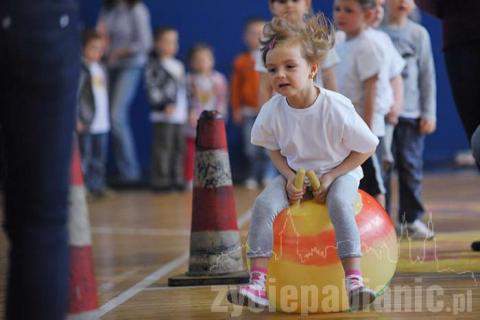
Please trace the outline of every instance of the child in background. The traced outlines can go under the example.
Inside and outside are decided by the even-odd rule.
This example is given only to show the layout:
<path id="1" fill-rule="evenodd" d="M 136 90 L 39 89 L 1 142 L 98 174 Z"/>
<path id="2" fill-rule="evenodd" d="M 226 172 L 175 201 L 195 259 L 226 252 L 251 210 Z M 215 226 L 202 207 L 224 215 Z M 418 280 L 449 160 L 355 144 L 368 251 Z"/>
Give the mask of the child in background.
<path id="1" fill-rule="evenodd" d="M 227 298 L 232 303 L 265 307 L 269 305 L 266 288 L 266 280 L 268 261 L 272 255 L 273 223 L 277 215 L 292 202 L 302 199 L 305 190 L 294 187 L 296 171 L 302 168 L 314 170 L 320 181 L 320 189 L 313 192 L 314 199 L 328 206 L 330 217 L 335 229 L 337 250 L 345 272 L 346 288 L 352 310 L 362 309 L 375 299 L 375 293 L 364 285 L 360 268 L 361 252 L 360 236 L 354 217 L 354 204 L 362 171 L 360 166 L 375 150 L 378 140 L 357 113 L 349 100 L 340 94 L 320 87 L 313 81 L 321 63 L 334 43 L 334 33 L 329 24 L 322 15 L 305 19 L 305 25 L 292 24 L 282 18 L 274 18 L 264 29 L 263 59 L 268 71 L 272 86 L 278 94 L 274 96 L 262 107 L 252 130 L 251 143 L 268 148 L 271 159 L 281 175 L 275 178 L 257 198 L 252 209 L 252 219 L 249 232 L 249 250 L 247 255 L 251 260 L 251 283 L 229 292 Z"/>
<path id="2" fill-rule="evenodd" d="M 312 6 L 311 0 L 268 0 L 271 14 L 275 17 L 283 18 L 294 24 L 299 23 L 303 23 L 304 16 L 310 13 Z M 324 87 L 330 90 L 336 91 L 337 87 L 334 69 L 339 60 L 338 55 L 333 47 L 328 53 L 326 59 L 322 63 L 320 70 L 321 71 L 317 73 L 315 81 L 322 87 Z M 256 69 L 260 74 L 259 101 L 260 105 L 264 104 L 272 95 L 273 91 L 269 83 L 267 72 L 260 55 L 257 55 Z"/>
<path id="3" fill-rule="evenodd" d="M 189 51 L 188 58 L 191 70 L 187 77 L 187 86 L 190 99 L 188 121 L 186 132 L 186 152 L 184 164 L 186 187 L 190 190 L 193 186 L 194 163 L 195 157 L 195 142 L 197 121 L 202 111 L 207 110 L 215 110 L 219 112 L 226 118 L 228 91 L 228 86 L 226 78 L 220 73 L 214 69 L 214 56 L 212 48 L 205 44 L 200 43 L 193 46 Z"/>
<path id="4" fill-rule="evenodd" d="M 394 132 L 393 141 L 394 156 L 399 179 L 399 222 L 406 223 L 406 230 L 409 237 L 419 239 L 433 239 L 434 233 L 420 220 L 425 211 L 421 195 L 422 191 L 423 167 L 423 156 L 425 135 L 434 132 L 436 125 L 436 95 L 435 72 L 430 38 L 426 29 L 420 25 L 408 19 L 408 15 L 415 7 L 414 0 L 387 0 L 388 11 L 387 24 L 381 29 L 389 34 L 394 44 L 406 62 L 406 66 L 402 74 L 404 84 L 404 104 L 403 109 L 399 116 Z M 387 185 L 389 188 L 390 182 L 388 177 Z"/>
<path id="5" fill-rule="evenodd" d="M 233 119 L 236 124 L 242 126 L 244 149 L 245 154 L 248 160 L 248 173 L 245 185 L 246 189 L 254 190 L 258 188 L 258 182 L 261 181 L 265 186 L 270 178 L 270 171 L 271 163 L 265 149 L 251 144 L 250 142 L 251 130 L 260 108 L 258 101 L 259 73 L 255 70 L 256 56 L 260 54 L 260 40 L 265 22 L 259 19 L 251 19 L 246 24 L 244 38 L 248 51 L 238 55 L 235 59 L 231 82 L 231 103 Z"/>
<path id="6" fill-rule="evenodd" d="M 108 147 L 108 134 L 110 130 L 109 111 L 109 106 L 106 71 L 100 62 L 104 53 L 105 45 L 100 35 L 95 30 L 89 29 L 84 31 L 83 42 L 83 57 L 82 61 L 79 91 L 79 100 L 77 126 L 77 131 L 79 135 L 79 141 L 86 186 L 91 196 L 96 198 L 106 196 L 106 191 L 105 177 L 106 171 L 106 162 Z"/>
<path id="7" fill-rule="evenodd" d="M 376 5 L 376 0 L 336 0 L 334 4 L 334 18 L 339 29 L 344 32 L 345 39 L 337 42 L 336 48 L 341 60 L 336 69 L 336 74 L 338 81 L 338 92 L 350 99 L 358 112 L 375 135 L 380 138 L 385 135 L 385 122 L 384 117 L 386 113 L 380 109 L 383 104 L 382 97 L 379 93 L 379 83 L 388 83 L 388 79 L 383 79 L 388 75 L 381 69 L 384 65 L 384 57 L 376 42 L 370 37 L 366 31 Z M 381 205 L 385 206 L 385 188 L 382 176 L 382 171 L 378 159 L 375 154 L 361 165 L 365 176 L 360 183 L 360 188 L 375 197 Z"/>
<path id="8" fill-rule="evenodd" d="M 151 106 L 150 119 L 152 123 L 153 131 L 151 171 L 151 185 L 154 192 L 168 192 L 174 189 L 184 190 L 184 183 L 183 160 L 185 147 L 183 131 L 183 127 L 187 120 L 188 112 L 188 102 L 185 81 L 185 72 L 183 64 L 175 58 L 178 48 L 178 32 L 172 27 L 161 27 L 156 30 L 155 37 L 154 49 L 150 55 L 145 71 L 145 85 L 149 102 Z"/>
<path id="9" fill-rule="evenodd" d="M 378 108 L 381 114 L 386 114 L 385 119 L 385 134 L 377 150 L 377 156 L 382 166 L 382 176 L 385 176 L 385 171 L 390 169 L 393 164 L 393 155 L 391 151 L 394 127 L 398 121 L 398 116 L 403 105 L 403 82 L 401 74 L 405 66 L 405 62 L 396 49 L 388 35 L 384 32 L 377 29 L 383 20 L 384 16 L 384 8 L 385 0 L 376 0 L 376 6 L 373 12 L 372 18 L 368 23 L 370 27 L 366 31 L 368 36 L 372 38 L 376 43 L 384 58 L 384 64 L 382 70 L 385 76 L 379 78 L 378 88 L 377 89 L 381 104 Z"/>

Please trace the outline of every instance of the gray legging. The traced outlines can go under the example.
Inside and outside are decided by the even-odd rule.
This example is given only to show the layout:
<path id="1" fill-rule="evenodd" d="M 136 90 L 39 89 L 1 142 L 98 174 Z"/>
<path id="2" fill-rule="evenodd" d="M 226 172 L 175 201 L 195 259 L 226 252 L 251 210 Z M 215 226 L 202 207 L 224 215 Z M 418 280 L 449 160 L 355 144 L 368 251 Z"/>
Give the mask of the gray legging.
<path id="1" fill-rule="evenodd" d="M 336 232 L 336 241 L 338 254 L 341 259 L 349 257 L 361 257 L 361 247 L 359 231 L 354 218 L 354 204 L 357 198 L 358 183 L 355 178 L 348 175 L 343 175 L 334 180 L 329 189 L 326 200 L 329 211 L 330 217 Z M 253 209 L 252 219 L 249 232 L 249 250 L 246 255 L 250 258 L 265 257 L 272 257 L 273 237 L 273 223 L 276 217 L 281 211 L 289 206 L 286 190 L 286 179 L 282 176 L 277 176 L 257 198 L 254 204 Z"/>

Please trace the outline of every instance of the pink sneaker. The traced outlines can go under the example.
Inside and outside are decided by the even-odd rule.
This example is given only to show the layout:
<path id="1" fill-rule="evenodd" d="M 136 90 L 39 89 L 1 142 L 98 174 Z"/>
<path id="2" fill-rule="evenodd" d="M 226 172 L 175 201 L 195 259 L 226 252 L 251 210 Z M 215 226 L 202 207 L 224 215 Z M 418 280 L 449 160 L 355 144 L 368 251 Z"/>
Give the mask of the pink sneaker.
<path id="1" fill-rule="evenodd" d="M 250 284 L 241 286 L 238 288 L 229 291 L 227 295 L 227 300 L 231 303 L 238 305 L 247 306 L 258 308 L 265 308 L 269 306 L 269 303 L 266 291 L 266 277 L 265 273 L 259 272 L 252 272 L 251 277 Z"/>
<path id="2" fill-rule="evenodd" d="M 364 286 L 363 279 L 360 275 L 350 275 L 345 278 L 346 283 L 346 287 L 349 300 L 350 309 L 354 311 L 357 310 L 362 310 L 374 301 L 376 297 L 375 292 L 371 289 Z"/>

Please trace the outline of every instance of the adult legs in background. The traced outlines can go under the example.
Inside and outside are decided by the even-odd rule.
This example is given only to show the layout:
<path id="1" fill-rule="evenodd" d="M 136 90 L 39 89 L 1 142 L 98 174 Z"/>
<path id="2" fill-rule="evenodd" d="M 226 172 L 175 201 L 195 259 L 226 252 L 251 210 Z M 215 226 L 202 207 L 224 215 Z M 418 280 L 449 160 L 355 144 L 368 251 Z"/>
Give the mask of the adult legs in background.
<path id="1" fill-rule="evenodd" d="M 77 85 L 78 87 L 80 42 L 78 32 L 77 2 L 68 0 L 62 1 L 34 1 L 18 0 L 0 5 L 0 16 L 9 18 L 0 31 L 0 121 L 5 147 L 7 175 L 5 185 L 5 227 L 10 243 L 6 319 L 22 319 L 56 320 L 65 319 L 68 299 L 69 256 L 67 230 L 67 196 L 69 188 L 69 174 L 74 125 Z"/>
<path id="2" fill-rule="evenodd" d="M 477 163 L 477 166 L 480 170 L 480 134 L 479 130 L 480 122 L 480 109 L 478 105 L 480 97 L 480 86 L 478 80 L 478 75 L 480 71 L 480 43 L 476 41 L 446 48 L 444 52 L 446 65 L 457 109 L 463 125 L 464 129 L 471 144 L 473 153 Z M 480 251 L 480 241 L 476 241 L 472 243 L 472 249 L 476 251 Z"/>
<path id="3" fill-rule="evenodd" d="M 445 49 L 445 59 L 449 78 L 458 112 L 468 139 L 470 141 L 475 131 L 480 124 L 480 110 L 479 106 L 480 96 L 480 83 L 478 78 L 480 71 L 480 42 L 465 44 L 450 47 Z"/>
<path id="4" fill-rule="evenodd" d="M 480 124 L 472 136 L 471 140 L 472 152 L 477 164 L 477 166 L 480 170 Z"/>
<path id="5" fill-rule="evenodd" d="M 111 91 L 110 98 L 113 144 L 115 161 L 120 174 L 119 179 L 127 182 L 139 180 L 141 176 L 140 168 L 137 160 L 134 140 L 130 124 L 130 107 L 135 95 L 141 75 L 142 67 L 121 67 L 111 70 L 109 77 L 109 82 Z"/>

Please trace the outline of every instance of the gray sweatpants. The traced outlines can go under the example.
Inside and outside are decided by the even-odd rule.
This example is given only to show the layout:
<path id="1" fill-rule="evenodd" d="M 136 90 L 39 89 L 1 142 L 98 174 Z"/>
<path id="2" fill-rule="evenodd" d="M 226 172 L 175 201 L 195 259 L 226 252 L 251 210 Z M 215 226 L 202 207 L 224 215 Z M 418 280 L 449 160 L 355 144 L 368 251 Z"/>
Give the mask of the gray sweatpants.
<path id="1" fill-rule="evenodd" d="M 334 180 L 330 187 L 327 195 L 326 202 L 332 223 L 335 229 L 337 249 L 338 254 L 341 259 L 349 257 L 361 257 L 361 249 L 360 236 L 354 215 L 354 204 L 357 198 L 358 184 L 355 178 L 348 175 L 343 175 Z M 283 210 L 289 206 L 286 190 L 286 179 L 282 176 L 277 176 L 257 198 L 253 206 L 252 219 L 250 226 L 248 239 L 249 247 L 247 254 L 248 258 L 265 257 L 271 257 L 273 245 L 273 223 L 277 215 Z"/>

